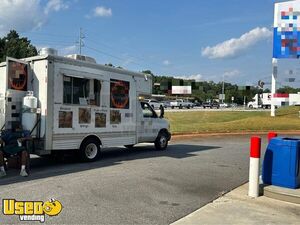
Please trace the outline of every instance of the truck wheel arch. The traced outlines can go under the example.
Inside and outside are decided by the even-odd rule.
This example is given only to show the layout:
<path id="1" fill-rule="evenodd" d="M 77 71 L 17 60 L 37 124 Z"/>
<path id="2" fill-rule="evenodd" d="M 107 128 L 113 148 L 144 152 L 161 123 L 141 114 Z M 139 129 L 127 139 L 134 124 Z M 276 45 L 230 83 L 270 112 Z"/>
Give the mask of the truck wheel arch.
<path id="1" fill-rule="evenodd" d="M 97 135 L 93 134 L 91 135 L 85 136 L 82 140 L 80 144 L 79 149 L 81 148 L 83 143 L 87 140 L 90 139 L 94 139 L 98 141 L 99 141 L 100 145 L 102 145 L 102 143 L 100 139 Z"/>
<path id="2" fill-rule="evenodd" d="M 164 150 L 166 149 L 168 145 L 168 141 L 170 140 L 170 135 L 166 128 L 162 129 L 161 129 L 154 143 L 155 148 L 158 150 Z"/>
<path id="3" fill-rule="evenodd" d="M 165 128 L 161 129 L 158 133 L 158 134 L 156 138 L 158 138 L 158 136 L 162 133 L 169 134 L 168 130 Z"/>
<path id="4" fill-rule="evenodd" d="M 85 162 L 93 162 L 97 160 L 100 156 L 101 152 L 101 142 L 98 136 L 94 135 L 89 135 L 83 139 L 80 146 L 78 153 L 78 155 L 81 160 Z"/>

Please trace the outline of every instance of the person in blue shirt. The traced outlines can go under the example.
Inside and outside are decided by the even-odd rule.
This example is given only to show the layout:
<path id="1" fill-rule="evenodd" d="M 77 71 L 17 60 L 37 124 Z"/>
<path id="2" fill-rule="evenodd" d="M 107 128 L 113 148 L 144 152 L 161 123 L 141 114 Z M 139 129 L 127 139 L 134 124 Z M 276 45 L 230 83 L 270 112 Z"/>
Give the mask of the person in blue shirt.
<path id="1" fill-rule="evenodd" d="M 6 172 L 4 166 L 4 157 L 7 156 L 18 154 L 21 156 L 21 168 L 20 175 L 24 177 L 28 176 L 26 169 L 27 162 L 29 154 L 28 153 L 26 148 L 21 145 L 25 142 L 23 141 L 29 140 L 31 139 L 29 131 L 24 131 L 19 128 L 15 128 L 17 129 L 3 131 L 0 138 L 0 177 L 6 176 Z"/>

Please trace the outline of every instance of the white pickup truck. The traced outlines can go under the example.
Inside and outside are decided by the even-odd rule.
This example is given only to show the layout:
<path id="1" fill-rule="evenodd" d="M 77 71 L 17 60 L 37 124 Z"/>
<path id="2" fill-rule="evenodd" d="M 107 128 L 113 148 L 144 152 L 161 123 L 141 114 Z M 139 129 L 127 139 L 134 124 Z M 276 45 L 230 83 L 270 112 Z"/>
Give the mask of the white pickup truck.
<path id="1" fill-rule="evenodd" d="M 178 99 L 174 101 L 172 101 L 171 100 L 170 105 L 173 110 L 176 107 L 180 108 L 178 109 L 187 108 L 192 108 L 194 107 L 194 103 L 187 101 L 186 101 L 182 99 Z"/>
<path id="2" fill-rule="evenodd" d="M 164 107 L 164 104 L 154 99 L 145 99 L 144 101 L 148 103 L 149 103 L 150 106 L 154 109 L 161 109 L 159 108 Z"/>

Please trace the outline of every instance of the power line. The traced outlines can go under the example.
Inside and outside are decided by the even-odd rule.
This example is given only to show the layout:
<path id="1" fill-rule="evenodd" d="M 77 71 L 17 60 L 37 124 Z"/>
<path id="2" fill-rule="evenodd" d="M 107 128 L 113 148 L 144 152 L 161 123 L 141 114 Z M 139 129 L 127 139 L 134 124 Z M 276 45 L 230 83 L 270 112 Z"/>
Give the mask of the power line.
<path id="1" fill-rule="evenodd" d="M 86 46 L 85 47 L 87 48 L 94 51 L 104 55 L 106 55 L 113 58 L 123 61 L 124 59 L 117 56 L 115 56 L 111 54 L 101 51 L 92 47 Z"/>
<path id="2" fill-rule="evenodd" d="M 128 59 L 117 56 L 101 50 L 99 50 L 100 45 L 101 46 L 105 46 L 105 48 L 115 51 L 118 50 L 121 54 L 120 50 L 115 48 L 108 44 L 103 42 L 104 41 L 96 41 L 92 39 L 89 36 L 88 39 L 84 33 L 82 28 L 80 28 L 80 30 L 79 37 L 77 42 L 67 41 L 74 38 L 74 36 L 68 35 L 62 35 L 50 33 L 38 32 L 29 32 L 31 33 L 38 36 L 47 37 L 55 37 L 52 39 L 42 38 L 32 42 L 36 43 L 40 45 L 43 44 L 48 44 L 58 46 L 62 46 L 66 47 L 66 45 L 61 45 L 64 44 L 77 44 L 79 47 L 79 54 L 82 54 L 82 48 L 85 47 L 100 54 L 102 54 L 121 61 L 128 61 Z M 143 57 L 138 56 L 134 56 L 130 54 L 127 54 L 130 59 L 130 63 L 142 66 L 142 65 L 133 60 L 137 60 L 145 62 L 148 64 L 154 64 L 152 65 L 162 66 L 161 64 L 154 62 L 149 62 L 149 59 L 147 59 Z M 96 47 L 90 46 L 86 46 L 84 40 L 85 38 L 87 42 L 89 42 L 93 43 Z M 135 49 L 127 48 L 131 51 Z M 28 32 L 23 32 L 23 34 L 30 33 Z M 127 46 L 123 46 L 124 49 Z M 89 31 L 88 31 L 90 33 L 94 33 Z M 97 36 L 98 38 L 98 33 Z"/>

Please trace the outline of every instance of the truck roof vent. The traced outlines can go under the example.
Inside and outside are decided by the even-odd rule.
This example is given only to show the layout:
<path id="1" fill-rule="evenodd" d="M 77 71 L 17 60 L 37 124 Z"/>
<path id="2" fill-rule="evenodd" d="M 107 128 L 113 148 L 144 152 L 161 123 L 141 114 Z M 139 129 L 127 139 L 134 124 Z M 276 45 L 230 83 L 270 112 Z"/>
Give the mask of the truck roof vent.
<path id="1" fill-rule="evenodd" d="M 58 55 L 58 53 L 56 49 L 50 48 L 41 48 L 38 53 L 40 55 Z"/>
<path id="2" fill-rule="evenodd" d="M 88 62 L 92 63 L 96 63 L 96 60 L 94 58 L 87 56 L 75 54 L 71 54 L 73 55 L 68 55 L 64 57 L 71 58 L 77 60 L 85 61 Z"/>

